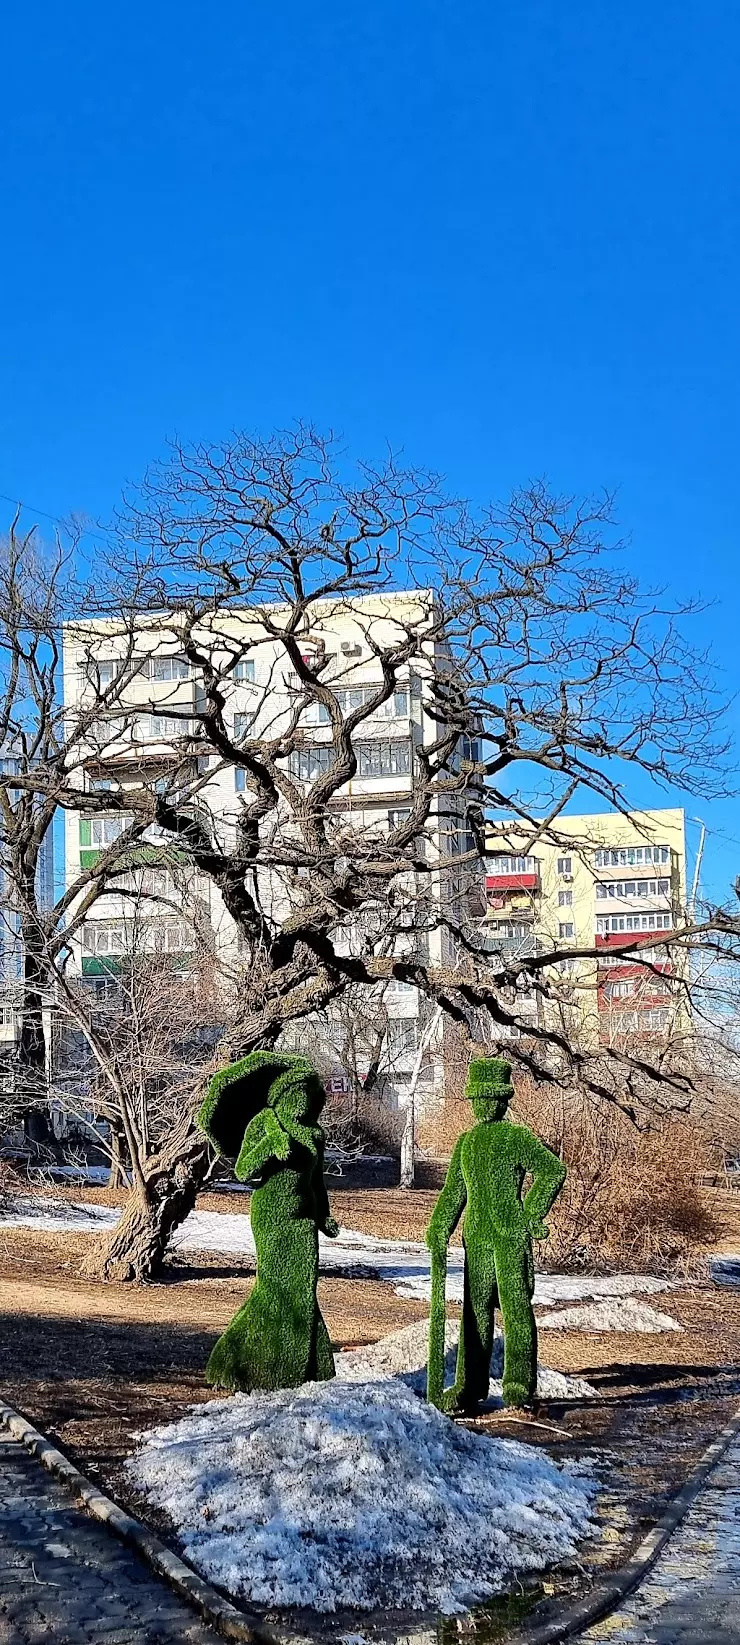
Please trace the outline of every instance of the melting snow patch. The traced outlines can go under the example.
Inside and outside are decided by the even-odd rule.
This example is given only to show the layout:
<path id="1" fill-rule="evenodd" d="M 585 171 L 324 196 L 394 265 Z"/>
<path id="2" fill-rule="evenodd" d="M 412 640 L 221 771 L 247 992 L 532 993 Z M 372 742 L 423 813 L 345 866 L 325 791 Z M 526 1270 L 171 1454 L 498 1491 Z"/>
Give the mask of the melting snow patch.
<path id="1" fill-rule="evenodd" d="M 538 1321 L 539 1329 L 571 1329 L 596 1332 L 635 1332 L 651 1334 L 682 1330 L 680 1324 L 670 1316 L 655 1309 L 633 1297 L 625 1296 L 565 1309 L 548 1313 Z"/>
<path id="2" fill-rule="evenodd" d="M 43 1196 L 19 1196 L 2 1207 L 0 1214 L 4 1227 L 28 1227 L 50 1232 L 100 1232 L 115 1226 L 120 1214 L 117 1210 L 88 1203 L 80 1203 Z"/>
<path id="3" fill-rule="evenodd" d="M 419 1394 L 425 1391 L 429 1320 L 422 1320 L 384 1337 L 374 1344 L 338 1355 L 336 1361 L 337 1376 L 342 1380 L 357 1381 L 374 1381 L 397 1377 Z M 538 1369 L 537 1392 L 540 1398 L 568 1400 L 595 1398 L 596 1390 L 584 1378 L 568 1376 L 540 1365 Z M 494 1341 L 490 1371 L 489 1398 L 501 1398 L 503 1366 L 503 1337 L 498 1330 Z M 445 1328 L 446 1362 L 446 1381 L 454 1381 L 456 1352 L 459 1336 L 459 1321 L 449 1321 Z"/>
<path id="4" fill-rule="evenodd" d="M 335 1242 L 320 1236 L 320 1260 L 323 1271 L 350 1270 L 358 1275 L 372 1272 L 392 1285 L 399 1296 L 429 1301 L 431 1293 L 430 1258 L 425 1245 L 379 1238 L 343 1228 Z M 41 1228 L 50 1231 L 100 1232 L 115 1225 L 120 1214 L 116 1209 L 83 1202 L 28 1196 L 2 1208 L 3 1227 L 21 1226 Z M 561 1302 L 595 1299 L 629 1298 L 637 1293 L 652 1294 L 671 1288 L 668 1281 L 645 1275 L 622 1275 L 597 1276 L 538 1273 L 534 1301 L 538 1307 L 550 1307 Z M 248 1214 L 194 1210 L 175 1233 L 171 1245 L 183 1252 L 211 1251 L 254 1258 L 256 1252 Z M 594 1318 L 619 1318 L 623 1309 L 566 1310 L 555 1316 L 540 1317 L 540 1326 L 602 1330 L 652 1331 L 681 1328 L 675 1323 L 656 1325 L 654 1321 L 668 1318 L 635 1303 L 629 1324 L 580 1324 L 576 1317 L 582 1312 Z M 463 1249 L 454 1246 L 448 1253 L 447 1299 L 461 1304 L 463 1297 Z"/>
<path id="5" fill-rule="evenodd" d="M 578 1540 L 589 1530 L 592 1482 L 561 1469 L 537 1448 L 470 1433 L 418 1399 L 411 1390 L 394 1380 L 377 1383 L 329 1382 L 268 1394 L 242 1395 L 201 1405 L 177 1423 L 147 1433 L 143 1448 L 126 1463 L 130 1474 L 152 1503 L 167 1513 L 177 1528 L 185 1555 L 204 1575 L 234 1595 L 265 1606 L 309 1606 L 316 1609 L 402 1607 L 458 1613 L 506 1588 L 517 1573 L 541 1570 L 574 1554 Z"/>

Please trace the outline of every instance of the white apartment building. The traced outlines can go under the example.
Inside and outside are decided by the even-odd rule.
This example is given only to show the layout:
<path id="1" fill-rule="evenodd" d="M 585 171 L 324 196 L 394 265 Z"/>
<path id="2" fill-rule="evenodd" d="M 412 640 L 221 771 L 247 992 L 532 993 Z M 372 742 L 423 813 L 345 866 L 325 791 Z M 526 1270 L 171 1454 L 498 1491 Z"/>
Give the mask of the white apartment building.
<path id="1" fill-rule="evenodd" d="M 175 768 L 204 778 L 198 795 L 220 840 L 233 840 L 245 789 L 245 770 L 222 760 L 198 741 L 201 684 L 177 643 L 176 620 L 141 615 L 131 656 L 127 626 L 109 618 L 66 629 L 64 649 L 65 704 L 70 714 L 100 697 L 125 665 L 125 690 L 109 712 L 103 704 L 84 746 L 78 782 L 89 791 L 164 783 Z M 330 808 L 378 840 L 410 812 L 419 748 L 438 734 L 428 712 L 427 680 L 433 662 L 422 655 L 399 671 L 395 693 L 353 735 L 358 772 L 330 802 Z M 218 626 L 198 636 L 223 676 L 226 722 L 235 738 L 276 734 L 290 722 L 299 692 L 282 642 L 266 632 L 257 609 L 219 613 Z M 421 623 L 428 596 L 398 592 L 313 607 L 311 630 L 300 643 L 305 658 L 328 660 L 321 680 L 330 685 L 344 713 L 376 692 L 383 678 L 374 647 L 398 642 L 402 624 Z M 228 962 L 238 962 L 238 934 L 213 883 L 192 874 L 185 885 L 171 837 L 152 829 L 133 857 L 127 885 L 169 900 L 139 917 L 137 942 L 187 962 L 195 917 L 207 925 L 218 953 Z M 76 965 L 92 986 L 103 987 L 129 945 L 131 900 L 111 892 L 99 900 L 75 947 Z M 402 1106 L 414 1063 L 426 1009 L 415 988 L 396 983 L 387 986 L 381 1003 L 388 1016 L 386 1093 Z M 85 812 L 65 814 L 65 868 L 68 886 L 125 827 L 127 818 L 119 812 Z M 323 705 L 313 700 L 301 710 L 302 745 L 289 756 L 290 775 L 308 786 L 331 762 L 331 718 Z M 435 812 L 425 830 L 426 847 L 436 858 L 454 851 L 465 808 L 463 799 L 446 801 L 444 818 Z M 263 875 L 260 887 L 263 904 L 277 914 L 291 902 L 283 875 Z M 425 938 L 431 962 L 450 963 L 449 943 L 443 930 L 431 929 Z M 431 1045 L 419 1086 L 431 1093 L 441 1078 L 441 1057 Z"/>
<path id="2" fill-rule="evenodd" d="M 24 956 L 20 917 L 11 885 L 0 863 L 0 1062 L 3 1054 L 12 1051 L 18 1041 L 21 1030 Z M 36 872 L 36 894 L 40 909 L 50 908 L 54 897 L 54 855 L 53 832 L 50 827 L 41 845 Z M 7 747 L 0 757 L 3 772 L 11 774 L 19 768 L 19 761 Z"/>

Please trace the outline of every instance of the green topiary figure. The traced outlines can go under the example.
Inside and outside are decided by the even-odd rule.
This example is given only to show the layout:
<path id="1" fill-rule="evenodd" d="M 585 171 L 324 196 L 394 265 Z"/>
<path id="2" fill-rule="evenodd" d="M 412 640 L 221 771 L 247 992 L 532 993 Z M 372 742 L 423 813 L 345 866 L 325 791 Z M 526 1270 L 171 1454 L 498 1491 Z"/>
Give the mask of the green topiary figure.
<path id="1" fill-rule="evenodd" d="M 567 1176 L 565 1166 L 528 1128 L 507 1122 L 504 1117 L 513 1091 L 510 1064 L 500 1059 L 479 1058 L 470 1063 L 466 1091 L 478 1123 L 457 1140 L 443 1188 L 430 1221 L 426 1239 L 432 1255 L 432 1292 L 427 1397 L 434 1404 L 448 1410 L 470 1410 L 487 1397 L 496 1305 L 501 1307 L 504 1332 L 503 1398 L 505 1406 L 522 1408 L 531 1404 L 536 1390 L 537 1362 L 537 1334 L 531 1298 L 534 1290 L 532 1240 L 548 1236 L 543 1220 Z M 446 1247 L 464 1211 L 465 1217 L 463 1239 L 465 1254 L 463 1311 L 454 1387 L 443 1390 Z M 527 1173 L 534 1179 L 523 1200 L 521 1190 Z"/>
<path id="2" fill-rule="evenodd" d="M 252 1292 L 212 1350 L 205 1374 L 209 1383 L 232 1390 L 279 1389 L 334 1377 L 335 1369 L 330 1340 L 317 1301 L 318 1229 L 335 1238 L 339 1230 L 331 1215 L 323 1176 L 324 1134 L 317 1122 L 326 1096 L 312 1064 L 300 1056 L 257 1051 L 218 1073 L 211 1082 L 199 1114 L 199 1125 L 219 1152 L 236 1159 L 236 1177 L 255 1184 L 251 1205 L 251 1221 L 257 1254 L 257 1280 Z"/>

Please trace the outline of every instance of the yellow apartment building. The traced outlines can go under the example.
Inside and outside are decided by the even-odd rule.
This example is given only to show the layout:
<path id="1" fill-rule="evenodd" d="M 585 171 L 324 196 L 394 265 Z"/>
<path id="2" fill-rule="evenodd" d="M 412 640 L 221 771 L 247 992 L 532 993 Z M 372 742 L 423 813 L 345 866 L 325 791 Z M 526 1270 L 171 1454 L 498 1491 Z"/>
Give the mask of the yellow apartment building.
<path id="1" fill-rule="evenodd" d="M 566 1014 L 579 1013 L 588 1038 L 607 1043 L 669 1034 L 676 1022 L 675 962 L 666 943 L 670 933 L 684 921 L 687 900 L 685 818 L 681 808 L 560 816 L 545 840 L 519 821 L 490 824 L 486 884 L 486 929 L 491 949 L 515 957 L 518 952 L 595 949 L 596 958 L 564 958 L 554 975 L 559 1005 Z M 638 940 L 643 963 L 634 955 L 620 956 L 621 948 Z"/>

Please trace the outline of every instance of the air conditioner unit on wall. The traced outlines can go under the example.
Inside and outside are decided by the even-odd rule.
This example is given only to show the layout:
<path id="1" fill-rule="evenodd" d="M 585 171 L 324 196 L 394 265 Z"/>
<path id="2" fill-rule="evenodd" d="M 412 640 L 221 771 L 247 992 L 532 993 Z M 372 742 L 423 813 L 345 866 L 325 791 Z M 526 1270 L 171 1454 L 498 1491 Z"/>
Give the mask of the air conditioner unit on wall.
<path id="1" fill-rule="evenodd" d="M 343 655 L 353 657 L 358 657 L 362 655 L 362 646 L 349 641 L 343 641 L 340 648 Z"/>

